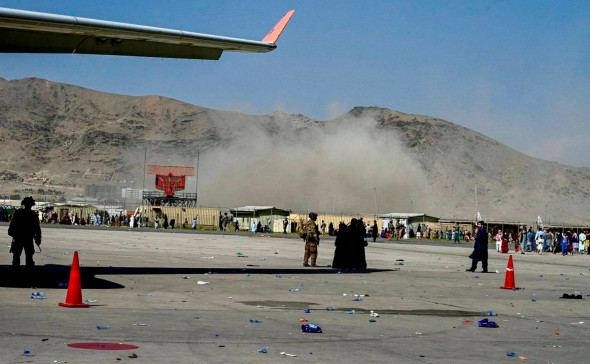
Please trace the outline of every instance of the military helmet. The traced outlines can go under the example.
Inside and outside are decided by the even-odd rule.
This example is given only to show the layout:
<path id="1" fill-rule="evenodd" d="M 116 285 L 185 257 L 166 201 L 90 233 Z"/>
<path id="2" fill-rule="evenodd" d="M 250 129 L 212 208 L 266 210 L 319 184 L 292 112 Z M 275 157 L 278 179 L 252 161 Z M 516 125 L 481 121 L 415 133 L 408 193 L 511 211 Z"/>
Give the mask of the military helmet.
<path id="1" fill-rule="evenodd" d="M 309 218 L 313 219 L 318 217 L 318 214 L 314 212 L 310 212 L 309 214 Z"/>
<path id="2" fill-rule="evenodd" d="M 32 196 L 28 196 L 30 197 L 26 197 L 21 201 L 21 205 L 27 207 L 31 207 L 35 205 L 35 201 Z"/>

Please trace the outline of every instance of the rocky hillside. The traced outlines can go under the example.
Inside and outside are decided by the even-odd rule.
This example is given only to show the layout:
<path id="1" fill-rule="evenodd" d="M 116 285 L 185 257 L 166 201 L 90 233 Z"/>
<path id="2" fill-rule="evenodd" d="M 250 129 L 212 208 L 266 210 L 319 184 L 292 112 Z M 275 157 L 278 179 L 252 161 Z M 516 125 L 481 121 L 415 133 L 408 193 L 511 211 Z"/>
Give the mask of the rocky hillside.
<path id="1" fill-rule="evenodd" d="M 533 221 L 540 215 L 547 221 L 556 222 L 587 223 L 590 210 L 590 169 L 567 166 L 530 157 L 476 132 L 438 118 L 407 114 L 376 107 L 358 107 L 332 121 L 315 121 L 304 116 L 279 113 L 257 116 L 208 109 L 157 96 L 132 97 L 104 93 L 38 79 L 30 78 L 12 81 L 0 80 L 0 194 L 31 191 L 35 194 L 63 194 L 70 196 L 83 194 L 84 186 L 92 184 L 135 187 L 150 186 L 154 181 L 143 176 L 144 154 L 148 163 L 195 165 L 199 154 L 199 173 L 198 190 L 201 204 L 212 206 L 236 206 L 246 204 L 270 204 L 296 210 L 312 209 L 333 212 L 365 212 L 422 211 L 439 216 L 471 218 L 478 207 L 485 219 Z"/>

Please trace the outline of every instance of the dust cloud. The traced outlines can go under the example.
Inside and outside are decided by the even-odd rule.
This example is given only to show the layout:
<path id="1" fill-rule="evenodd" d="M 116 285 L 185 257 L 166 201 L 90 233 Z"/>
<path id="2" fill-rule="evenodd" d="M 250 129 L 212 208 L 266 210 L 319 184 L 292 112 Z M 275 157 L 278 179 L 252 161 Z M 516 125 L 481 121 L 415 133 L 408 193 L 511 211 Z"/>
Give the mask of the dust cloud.
<path id="1" fill-rule="evenodd" d="M 415 211 L 426 208 L 422 194 L 427 188 L 426 178 L 419 165 L 404 150 L 399 138 L 392 130 L 380 129 L 374 120 L 367 118 L 341 118 L 325 122 L 316 122 L 276 112 L 264 121 L 242 120 L 237 115 L 229 120 L 219 120 L 216 132 L 220 139 L 218 144 L 200 152 L 198 175 L 199 206 L 234 207 L 248 205 L 270 205 L 295 211 L 316 211 L 332 213 L 360 212 L 365 213 L 403 211 Z"/>

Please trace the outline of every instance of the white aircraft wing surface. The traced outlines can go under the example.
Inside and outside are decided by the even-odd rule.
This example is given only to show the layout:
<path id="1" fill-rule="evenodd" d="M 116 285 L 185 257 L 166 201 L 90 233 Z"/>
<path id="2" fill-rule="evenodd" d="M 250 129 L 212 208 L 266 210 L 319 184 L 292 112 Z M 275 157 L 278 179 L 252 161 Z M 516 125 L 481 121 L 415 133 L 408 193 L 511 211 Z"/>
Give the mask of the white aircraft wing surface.
<path id="1" fill-rule="evenodd" d="M 268 52 L 275 49 L 277 41 L 295 11 L 291 9 L 261 41 L 250 40 L 177 30 L 61 15 L 20 10 L 0 7 L 0 53 L 69 53 L 178 58 L 218 60 L 223 51 L 258 52 Z"/>

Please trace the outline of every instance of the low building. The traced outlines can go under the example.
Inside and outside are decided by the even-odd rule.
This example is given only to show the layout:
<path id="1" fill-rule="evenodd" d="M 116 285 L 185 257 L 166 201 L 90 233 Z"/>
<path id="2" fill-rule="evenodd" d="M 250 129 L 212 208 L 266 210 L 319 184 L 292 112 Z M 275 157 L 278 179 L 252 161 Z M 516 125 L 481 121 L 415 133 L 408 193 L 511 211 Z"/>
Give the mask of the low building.
<path id="1" fill-rule="evenodd" d="M 240 230 L 249 230 L 253 220 L 256 225 L 259 221 L 263 227 L 267 227 L 272 232 L 283 232 L 283 223 L 285 218 L 289 219 L 290 211 L 271 206 L 245 206 L 232 209 L 229 210 L 234 219 L 238 221 Z M 290 223 L 287 228 L 287 232 L 290 232 Z"/>

